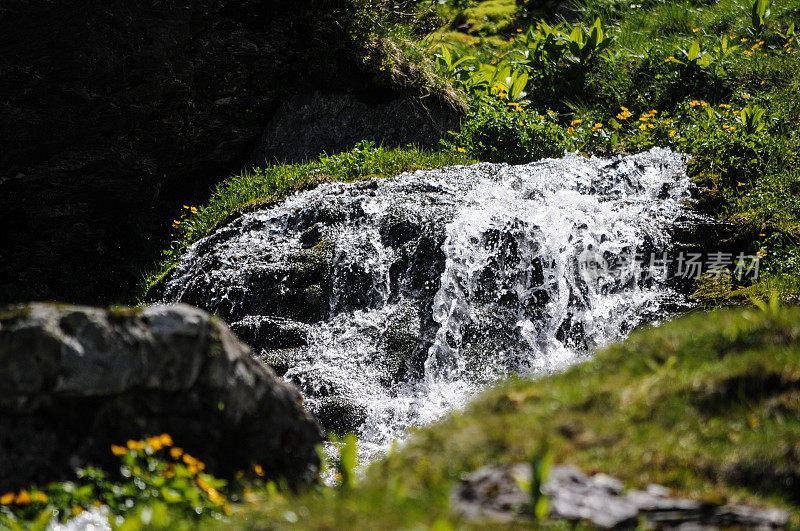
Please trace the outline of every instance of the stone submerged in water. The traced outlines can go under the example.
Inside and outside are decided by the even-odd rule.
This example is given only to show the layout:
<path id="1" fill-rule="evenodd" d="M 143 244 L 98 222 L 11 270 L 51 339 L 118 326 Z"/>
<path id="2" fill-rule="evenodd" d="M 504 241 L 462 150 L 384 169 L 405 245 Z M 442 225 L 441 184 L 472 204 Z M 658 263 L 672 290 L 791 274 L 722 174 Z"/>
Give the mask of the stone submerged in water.
<path id="1" fill-rule="evenodd" d="M 0 309 L 0 491 L 67 477 L 73 467 L 92 463 L 113 470 L 119 465 L 110 454 L 109 444 L 166 432 L 172 435 L 176 443 L 207 462 L 210 471 L 224 476 L 259 462 L 271 477 L 284 478 L 292 484 L 315 479 L 320 462 L 315 448 L 323 439 L 318 422 L 303 409 L 300 393 L 251 357 L 251 351 L 219 320 L 200 310 L 183 304 L 108 311 L 86 307 L 39 303 Z"/>
<path id="2" fill-rule="evenodd" d="M 636 528 L 643 523 L 647 528 L 672 529 L 716 529 L 720 528 L 771 529 L 786 528 L 789 514 L 777 508 L 759 508 L 742 505 L 729 505 L 725 506 L 670 496 L 669 490 L 653 484 L 644 491 L 634 490 L 623 493 L 624 486 L 619 480 L 603 474 L 588 476 L 573 466 L 553 466 L 543 488 L 548 497 L 550 518 L 589 522 L 598 528 Z M 454 513 L 463 519 L 500 522 L 525 521 L 530 500 L 529 495 L 519 484 L 530 484 L 530 465 L 517 464 L 509 467 L 499 466 L 482 468 L 466 476 L 451 492 L 451 505 Z"/>

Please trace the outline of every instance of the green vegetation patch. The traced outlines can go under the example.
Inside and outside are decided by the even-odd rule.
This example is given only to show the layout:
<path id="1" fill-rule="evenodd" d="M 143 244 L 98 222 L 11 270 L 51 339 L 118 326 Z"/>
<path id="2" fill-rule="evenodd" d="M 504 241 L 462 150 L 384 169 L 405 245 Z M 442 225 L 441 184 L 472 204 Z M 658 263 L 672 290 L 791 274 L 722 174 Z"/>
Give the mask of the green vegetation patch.
<path id="1" fill-rule="evenodd" d="M 792 525 L 800 525 L 800 345 L 800 310 L 772 308 L 727 310 L 690 315 L 654 329 L 637 331 L 626 342 L 601 350 L 595 359 L 562 373 L 533 381 L 518 379 L 487 392 L 465 410 L 415 434 L 410 442 L 370 468 L 365 479 L 352 490 L 325 490 L 294 497 L 272 497 L 246 513 L 238 523 L 273 525 L 285 522 L 287 510 L 305 528 L 412 528 L 419 524 L 446 529 L 464 524 L 450 519 L 449 492 L 463 474 L 489 464 L 525 461 L 546 443 L 556 463 L 572 463 L 586 472 L 601 471 L 621 478 L 628 488 L 643 488 L 652 483 L 664 485 L 680 494 L 707 501 L 774 505 L 792 510 Z"/>
<path id="2" fill-rule="evenodd" d="M 658 145 L 693 155 L 688 172 L 698 187 L 692 202 L 695 208 L 734 225 L 741 252 L 762 257 L 761 277 L 754 283 L 733 277 L 730 282 L 698 285 L 697 296 L 710 305 L 740 303 L 750 297 L 765 298 L 775 291 L 787 302 L 800 301 L 800 140 L 800 51 L 794 24 L 800 20 L 800 0 L 778 2 L 721 0 L 715 4 L 678 2 L 633 4 L 604 0 L 587 0 L 575 11 L 576 21 L 537 22 L 527 29 L 519 27 L 512 32 L 455 38 L 452 33 L 437 34 L 430 44 L 438 66 L 468 98 L 472 108 L 460 132 L 453 134 L 446 145 L 481 160 L 518 163 L 561 154 L 565 149 L 590 154 L 638 152 Z M 525 20 L 526 5 L 520 3 L 517 20 Z"/>

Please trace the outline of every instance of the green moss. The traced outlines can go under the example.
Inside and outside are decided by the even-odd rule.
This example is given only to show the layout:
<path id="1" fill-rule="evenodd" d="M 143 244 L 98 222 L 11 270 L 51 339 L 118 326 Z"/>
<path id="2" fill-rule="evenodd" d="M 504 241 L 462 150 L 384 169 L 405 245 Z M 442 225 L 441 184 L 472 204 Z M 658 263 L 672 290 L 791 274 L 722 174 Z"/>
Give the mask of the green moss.
<path id="1" fill-rule="evenodd" d="M 557 463 L 571 463 L 586 471 L 601 471 L 620 477 L 628 487 L 644 487 L 650 483 L 662 484 L 680 494 L 700 499 L 781 506 L 791 511 L 794 525 L 800 525 L 800 370 L 800 309 L 771 310 L 727 310 L 691 315 L 663 326 L 634 333 L 629 340 L 599 352 L 594 360 L 559 374 L 537 380 L 512 380 L 484 394 L 464 411 L 419 432 L 399 450 L 371 467 L 365 480 L 352 491 L 329 494 L 309 493 L 295 497 L 270 500 L 244 516 L 248 524 L 271 525 L 281 521 L 287 509 L 302 517 L 300 524 L 307 528 L 409 528 L 450 518 L 448 492 L 462 474 L 491 463 L 510 463 L 524 460 L 546 439 Z"/>

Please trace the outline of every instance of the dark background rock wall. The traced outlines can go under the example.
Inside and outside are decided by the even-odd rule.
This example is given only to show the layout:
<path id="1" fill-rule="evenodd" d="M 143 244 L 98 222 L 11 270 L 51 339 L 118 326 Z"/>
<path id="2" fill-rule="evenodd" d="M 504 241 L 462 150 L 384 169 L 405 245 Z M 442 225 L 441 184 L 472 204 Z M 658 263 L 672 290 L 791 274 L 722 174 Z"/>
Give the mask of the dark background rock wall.
<path id="1" fill-rule="evenodd" d="M 314 86 L 351 93 L 374 102 L 393 100 L 402 89 L 358 55 L 358 42 L 341 13 L 346 1 L 226 0 L 154 0 L 135 2 L 116 0 L 5 0 L 0 6 L 0 303 L 32 299 L 56 299 L 86 303 L 107 303 L 129 299 L 133 286 L 169 238 L 171 219 L 179 214 L 181 204 L 196 204 L 206 199 L 213 185 L 243 167 L 282 101 Z"/>

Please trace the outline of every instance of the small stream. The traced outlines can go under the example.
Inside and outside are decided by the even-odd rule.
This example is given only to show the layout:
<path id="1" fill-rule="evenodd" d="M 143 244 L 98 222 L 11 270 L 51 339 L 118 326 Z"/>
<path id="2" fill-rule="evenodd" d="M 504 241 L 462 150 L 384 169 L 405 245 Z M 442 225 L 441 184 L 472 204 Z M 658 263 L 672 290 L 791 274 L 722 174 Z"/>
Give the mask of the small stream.
<path id="1" fill-rule="evenodd" d="M 625 337 L 635 326 L 665 319 L 688 303 L 671 282 L 649 265 L 649 258 L 671 250 L 673 225 L 690 215 L 683 206 L 689 192 L 685 156 L 662 148 L 644 154 L 606 159 L 572 155 L 519 166 L 486 163 L 405 174 L 393 179 L 327 184 L 233 218 L 192 247 L 162 286 L 161 301 L 189 303 L 218 314 L 277 372 L 300 388 L 308 406 L 329 429 L 340 432 L 357 431 L 365 457 L 384 450 L 413 426 L 425 425 L 460 407 L 479 390 L 510 374 L 540 374 L 556 371 L 587 358 L 593 348 Z"/>

